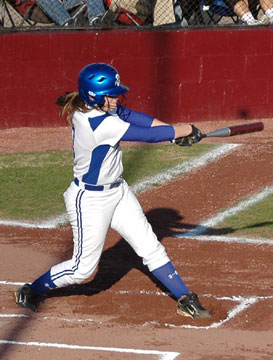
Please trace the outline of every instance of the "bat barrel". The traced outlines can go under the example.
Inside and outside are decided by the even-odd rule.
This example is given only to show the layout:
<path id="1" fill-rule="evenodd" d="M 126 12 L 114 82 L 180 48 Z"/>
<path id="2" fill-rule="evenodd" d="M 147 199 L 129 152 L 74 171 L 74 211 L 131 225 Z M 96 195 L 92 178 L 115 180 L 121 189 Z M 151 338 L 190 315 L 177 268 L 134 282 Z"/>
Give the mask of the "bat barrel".
<path id="1" fill-rule="evenodd" d="M 261 131 L 264 129 L 264 124 L 261 122 L 254 122 L 256 123 L 251 123 L 233 126 L 223 128 L 215 130 L 204 135 L 206 136 L 203 137 L 227 137 L 237 135 L 250 133 L 254 132 Z"/>
<path id="2" fill-rule="evenodd" d="M 257 123 L 252 123 L 240 125 L 233 126 L 229 127 L 230 131 L 230 136 L 238 135 L 242 134 L 255 132 L 260 131 L 262 131 L 264 128 L 264 124 L 261 122 L 255 122 Z"/>

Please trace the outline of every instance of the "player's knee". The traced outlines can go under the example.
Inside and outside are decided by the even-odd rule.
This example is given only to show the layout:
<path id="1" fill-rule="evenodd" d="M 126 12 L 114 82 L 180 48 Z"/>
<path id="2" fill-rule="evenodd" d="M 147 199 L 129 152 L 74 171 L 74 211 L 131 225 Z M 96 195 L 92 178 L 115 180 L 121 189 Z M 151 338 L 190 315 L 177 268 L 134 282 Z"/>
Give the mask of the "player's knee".
<path id="1" fill-rule="evenodd" d="M 94 273 L 95 269 L 94 267 L 90 268 L 79 268 L 76 272 L 75 270 L 73 278 L 75 282 L 75 283 L 80 284 L 89 279 L 93 273 Z"/>
<path id="2" fill-rule="evenodd" d="M 88 278 L 75 276 L 73 278 L 73 283 L 76 284 L 80 284 L 84 283 L 87 279 Z"/>
<path id="3" fill-rule="evenodd" d="M 148 267 L 150 271 L 152 271 L 164 265 L 168 262 L 170 261 L 170 260 L 167 254 L 164 246 L 159 242 L 158 243 L 157 247 L 148 252 L 143 258 L 143 264 L 148 266 L 146 267 Z"/>

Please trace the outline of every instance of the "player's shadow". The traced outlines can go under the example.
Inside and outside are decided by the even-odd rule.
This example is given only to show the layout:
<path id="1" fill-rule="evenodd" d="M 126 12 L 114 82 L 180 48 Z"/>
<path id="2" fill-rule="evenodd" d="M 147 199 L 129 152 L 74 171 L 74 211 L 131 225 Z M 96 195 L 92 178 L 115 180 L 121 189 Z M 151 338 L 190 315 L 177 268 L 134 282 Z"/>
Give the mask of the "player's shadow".
<path id="1" fill-rule="evenodd" d="M 163 291 L 167 293 L 171 296 L 166 288 L 159 282 L 142 262 L 142 260 L 124 239 L 120 239 L 115 245 L 110 248 L 103 251 L 96 274 L 92 280 L 84 284 L 74 285 L 58 289 L 54 289 L 47 293 L 46 298 L 76 295 L 84 295 L 89 296 L 94 295 L 111 288 L 116 283 L 120 280 L 133 269 L 137 269 L 146 275 Z M 184 224 L 183 219 L 175 210 L 168 208 L 161 208 L 157 209 L 154 209 L 145 214 L 160 242 L 166 237 L 173 237 L 176 232 L 180 234 L 196 227 L 196 224 Z"/>
<path id="2" fill-rule="evenodd" d="M 272 226 L 273 224 L 273 220 L 272 222 L 268 221 L 264 221 L 266 222 L 255 223 L 255 224 L 239 227 L 234 228 L 230 227 L 211 228 L 207 228 L 206 231 L 203 232 L 202 235 L 207 235 L 211 236 L 213 235 L 218 236 L 222 236 L 226 235 L 231 234 L 239 230 L 244 230 L 248 229 L 261 228 L 267 226 Z"/>
<path id="3" fill-rule="evenodd" d="M 139 270 L 151 279 L 161 291 L 171 295 L 168 290 L 159 282 L 142 262 L 142 260 L 134 251 L 124 239 L 120 239 L 115 245 L 110 248 L 103 251 L 96 273 L 92 280 L 86 283 L 77 285 L 72 285 L 64 288 L 54 289 L 48 292 L 46 295 L 42 296 L 41 301 L 45 298 L 78 295 L 92 296 L 110 288 L 119 281 L 133 269 Z M 175 210 L 168 208 L 157 208 L 145 214 L 160 242 L 169 237 L 174 237 L 175 233 L 180 235 L 196 228 L 197 224 L 189 224 L 183 223 L 183 217 L 178 214 Z M 227 235 L 237 230 L 229 227 L 224 227 L 219 229 L 207 228 L 204 234 L 209 235 Z M 265 223 L 254 224 L 247 227 L 260 227 L 266 225 Z"/>

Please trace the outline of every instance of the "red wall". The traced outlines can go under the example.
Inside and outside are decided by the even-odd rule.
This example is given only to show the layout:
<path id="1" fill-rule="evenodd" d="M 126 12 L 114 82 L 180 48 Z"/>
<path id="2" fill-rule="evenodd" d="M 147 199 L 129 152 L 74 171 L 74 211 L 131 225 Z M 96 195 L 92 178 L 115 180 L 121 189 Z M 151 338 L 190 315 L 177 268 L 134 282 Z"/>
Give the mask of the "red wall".
<path id="1" fill-rule="evenodd" d="M 147 112 L 167 122 L 185 121 L 194 122 L 219 119 L 223 120 L 238 119 L 267 118 L 273 116 L 273 27 L 235 28 L 200 30 L 126 32 L 117 30 L 61 32 L 20 32 L 0 35 L 0 81 L 1 116 L 0 129 L 22 126 L 58 126 L 64 122 L 58 118 L 58 111 L 53 101 L 64 91 L 76 90 L 78 73 L 82 67 L 91 62 L 108 62 L 117 67 L 121 75 L 121 81 L 131 88 L 128 98 L 130 108 Z"/>

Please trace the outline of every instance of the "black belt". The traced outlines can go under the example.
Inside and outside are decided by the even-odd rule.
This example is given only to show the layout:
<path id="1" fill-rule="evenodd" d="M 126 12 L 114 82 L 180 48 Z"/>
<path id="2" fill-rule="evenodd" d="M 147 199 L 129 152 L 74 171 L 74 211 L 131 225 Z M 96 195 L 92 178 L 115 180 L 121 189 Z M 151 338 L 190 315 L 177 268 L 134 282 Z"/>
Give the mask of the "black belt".
<path id="1" fill-rule="evenodd" d="M 76 179 L 75 177 L 74 182 L 77 186 L 82 187 L 86 190 L 93 191 L 101 191 L 114 188 L 119 186 L 121 184 L 122 180 L 120 180 L 114 183 L 105 185 L 95 185 L 87 184 L 82 182 L 81 183 L 77 177 Z"/>

